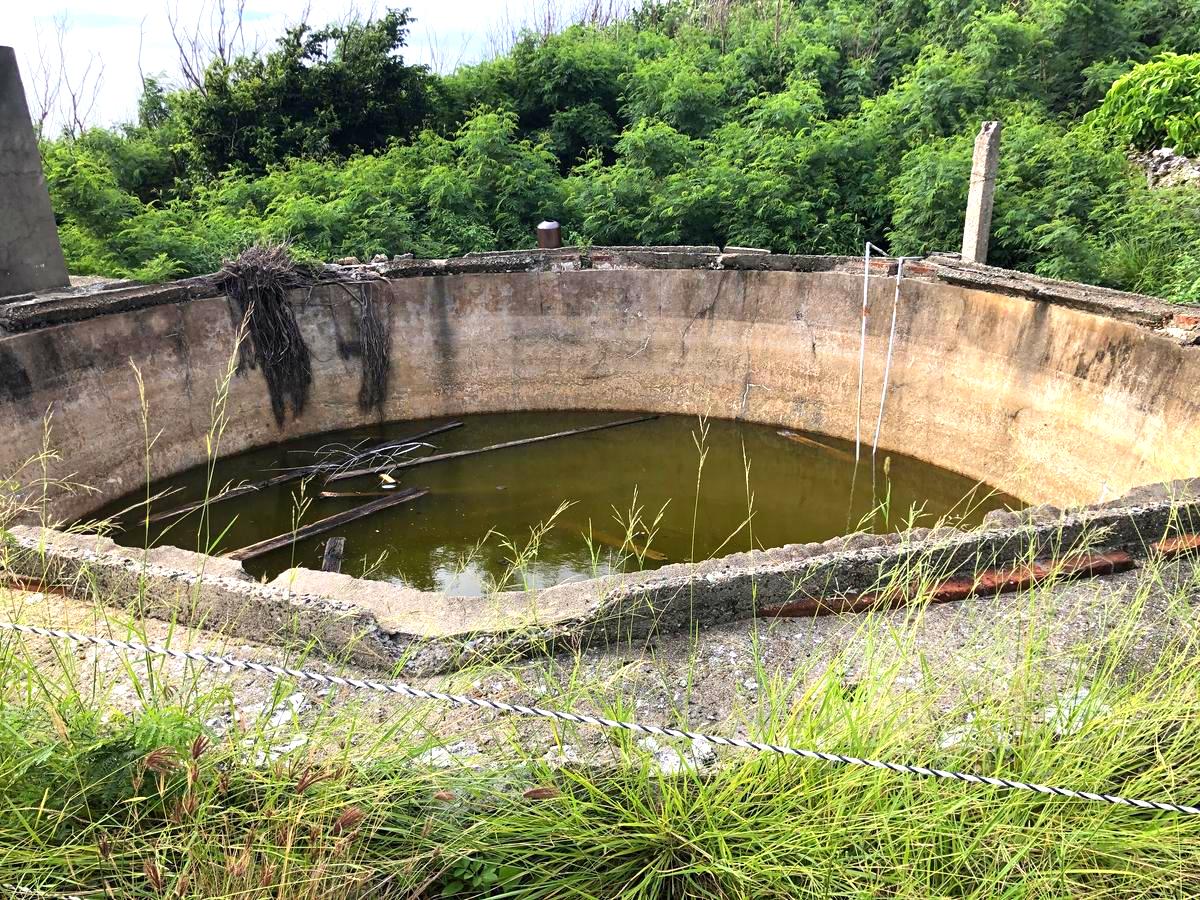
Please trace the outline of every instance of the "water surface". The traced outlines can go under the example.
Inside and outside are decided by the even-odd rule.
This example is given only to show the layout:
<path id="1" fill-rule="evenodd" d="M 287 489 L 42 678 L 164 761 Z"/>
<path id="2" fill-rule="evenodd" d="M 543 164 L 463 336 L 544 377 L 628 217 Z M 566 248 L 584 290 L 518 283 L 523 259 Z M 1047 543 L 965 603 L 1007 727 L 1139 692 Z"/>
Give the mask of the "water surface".
<path id="1" fill-rule="evenodd" d="M 901 455 L 879 453 L 873 477 L 867 448 L 855 479 L 852 443 L 740 422 L 665 415 L 647 422 L 396 471 L 396 488 L 428 487 L 428 495 L 245 562 L 251 574 L 272 576 L 292 565 L 320 568 L 325 539 L 332 534 L 347 539 L 343 572 L 409 584 L 422 589 L 478 594 L 498 586 L 538 586 L 625 569 L 648 568 L 749 549 L 823 540 L 855 530 L 894 531 L 910 520 L 929 526 L 944 515 L 964 524 L 977 524 L 987 510 L 1021 505 L 962 476 Z M 376 474 L 324 486 L 319 479 L 292 483 L 213 505 L 206 528 L 199 513 L 150 526 L 149 541 L 218 552 L 233 550 L 370 501 L 376 497 L 320 499 L 320 491 L 380 492 L 386 484 Z M 256 481 L 313 460 L 312 451 L 332 445 L 372 444 L 409 435 L 451 420 L 392 423 L 308 438 L 217 460 L 212 485 Z M 413 457 L 458 450 L 628 418 L 630 413 L 537 412 L 462 416 L 463 427 L 432 437 Z M 178 489 L 153 507 L 161 511 L 204 496 L 209 472 L 200 467 L 151 485 L 151 491 Z M 142 546 L 148 534 L 137 513 L 125 516 L 117 541 Z M 145 497 L 145 488 L 106 509 L 107 516 Z"/>

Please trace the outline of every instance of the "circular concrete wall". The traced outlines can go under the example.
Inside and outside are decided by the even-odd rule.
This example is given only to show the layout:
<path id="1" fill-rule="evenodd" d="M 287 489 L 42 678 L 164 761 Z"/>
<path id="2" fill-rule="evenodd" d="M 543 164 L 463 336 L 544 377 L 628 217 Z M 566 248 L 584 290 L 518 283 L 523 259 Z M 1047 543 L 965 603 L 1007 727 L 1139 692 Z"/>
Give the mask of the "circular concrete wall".
<path id="1" fill-rule="evenodd" d="M 203 462 L 221 384 L 229 384 L 219 448 L 224 455 L 284 439 L 372 422 L 519 409 L 642 410 L 746 419 L 854 439 L 863 276 L 847 271 L 773 271 L 720 268 L 641 268 L 628 268 L 411 275 L 316 287 L 292 297 L 313 361 L 312 395 L 303 414 L 277 426 L 261 372 L 235 364 L 236 313 L 226 297 L 180 300 L 0 335 L 0 473 L 10 473 L 42 446 L 42 415 L 53 408 L 51 442 L 62 456 L 50 473 L 94 487 L 91 494 L 55 492 L 50 509 L 62 518 L 80 516 L 144 482 L 144 441 L 136 367 L 145 385 L 155 478 Z M 1200 350 L 1175 328 L 1157 327 L 1122 314 L 1100 314 L 1049 301 L 948 283 L 929 266 L 903 281 L 881 445 L 987 482 L 1026 501 L 1064 506 L 1108 500 L 1136 485 L 1196 475 L 1200 467 Z M 389 391 L 382 409 L 360 409 L 359 308 L 368 295 L 391 333 Z M 873 432 L 886 356 L 894 280 L 872 277 L 862 430 Z"/>

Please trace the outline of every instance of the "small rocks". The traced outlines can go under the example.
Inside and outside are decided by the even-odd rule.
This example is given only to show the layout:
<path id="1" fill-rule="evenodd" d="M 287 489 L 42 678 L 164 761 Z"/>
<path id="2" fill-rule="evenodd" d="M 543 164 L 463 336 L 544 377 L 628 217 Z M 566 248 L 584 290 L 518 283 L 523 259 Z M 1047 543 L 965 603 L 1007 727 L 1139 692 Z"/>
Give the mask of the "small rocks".
<path id="1" fill-rule="evenodd" d="M 1062 519 L 1063 511 L 1059 508 L 1048 503 L 1024 509 L 1020 514 L 1025 522 L 1032 525 L 1053 524 Z"/>
<path id="2" fill-rule="evenodd" d="M 1110 707 L 1105 705 L 1089 703 L 1090 690 L 1086 687 L 1080 687 L 1074 691 L 1057 698 L 1043 709 L 1039 717 L 1045 724 L 1053 728 L 1056 736 L 1073 734 L 1080 731 L 1089 717 L 1106 713 Z"/>
<path id="3" fill-rule="evenodd" d="M 989 511 L 984 515 L 982 523 L 984 530 L 1006 530 L 1020 527 L 1025 523 L 1019 513 L 1008 510 L 997 509 Z"/>
<path id="4" fill-rule="evenodd" d="M 474 741 L 464 740 L 447 745 L 433 747 L 416 757 L 414 761 L 417 765 L 441 769 L 463 766 L 474 765 L 481 752 L 479 747 Z"/>
<path id="5" fill-rule="evenodd" d="M 842 547 L 846 550 L 857 550 L 866 549 L 879 546 L 886 543 L 886 538 L 882 536 L 865 532 L 858 532 L 847 536 L 842 541 Z"/>
<path id="6" fill-rule="evenodd" d="M 577 748 L 571 744 L 564 744 L 548 751 L 541 757 L 542 761 L 553 767 L 574 766 L 582 764 L 584 760 Z"/>
<path id="7" fill-rule="evenodd" d="M 1044 504 L 1017 511 L 1003 510 L 993 510 L 986 513 L 983 519 L 983 528 L 990 530 L 1004 530 L 1020 528 L 1031 525 L 1055 524 L 1062 518 L 1063 512 L 1060 508 L 1048 504 Z"/>
<path id="8" fill-rule="evenodd" d="M 254 764 L 259 767 L 264 766 L 295 750 L 302 748 L 308 743 L 308 735 L 300 732 L 287 740 L 269 744 L 266 748 L 255 751 Z"/>
<path id="9" fill-rule="evenodd" d="M 975 716 L 968 713 L 965 724 L 944 731 L 937 742 L 940 750 L 949 750 L 964 744 L 974 747 L 1002 748 L 1011 746 L 1015 737 L 1019 736 L 1020 732 L 1009 732 L 997 725 L 982 728 L 975 724 Z"/>
<path id="10" fill-rule="evenodd" d="M 856 532 L 849 535 L 833 538 L 820 545 L 822 553 L 840 553 L 871 549 L 886 545 L 890 541 L 886 535 L 880 535 L 868 532 Z"/>
<path id="11" fill-rule="evenodd" d="M 1138 486 L 1121 496 L 1118 500 L 1105 504 L 1106 507 L 1116 508 L 1153 505 L 1171 502 L 1181 502 L 1200 498 L 1200 478 L 1195 478 Z"/>
<path id="12" fill-rule="evenodd" d="M 674 776 L 685 772 L 702 770 L 714 764 L 717 760 L 717 754 L 713 744 L 703 739 L 693 740 L 687 749 L 683 750 L 671 745 L 662 745 L 655 737 L 648 737 L 638 741 L 638 746 L 650 753 L 652 757 L 651 770 L 653 774 L 661 776 Z"/>
<path id="13" fill-rule="evenodd" d="M 1177 154 L 1172 147 L 1157 149 L 1147 153 L 1135 153 L 1130 155 L 1131 161 L 1144 170 L 1150 187 L 1166 187 L 1184 184 L 1194 184 L 1200 187 L 1200 159 L 1193 159 Z"/>
<path id="14" fill-rule="evenodd" d="M 288 697 L 270 716 L 264 726 L 269 729 L 276 729 L 290 723 L 296 719 L 308 704 L 308 699 L 303 693 L 295 692 Z"/>

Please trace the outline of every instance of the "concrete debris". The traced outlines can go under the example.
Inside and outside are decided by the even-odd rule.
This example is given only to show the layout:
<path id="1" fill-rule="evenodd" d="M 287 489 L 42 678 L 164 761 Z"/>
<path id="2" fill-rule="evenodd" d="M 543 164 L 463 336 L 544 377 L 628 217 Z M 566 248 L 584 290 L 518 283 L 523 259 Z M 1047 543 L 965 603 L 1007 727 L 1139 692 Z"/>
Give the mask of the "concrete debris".
<path id="1" fill-rule="evenodd" d="M 670 744 L 660 744 L 655 737 L 648 737 L 637 741 L 638 745 L 652 756 L 651 769 L 652 773 L 661 776 L 673 776 L 688 771 L 700 771 L 709 767 L 716 763 L 718 758 L 714 745 L 703 739 L 693 740 L 685 750 Z"/>
<path id="2" fill-rule="evenodd" d="M 1075 734 L 1082 729 L 1088 719 L 1107 713 L 1109 709 L 1107 705 L 1088 702 L 1090 692 L 1087 687 L 1081 687 L 1054 700 L 1041 711 L 1040 720 L 1053 728 L 1056 736 Z"/>
<path id="3" fill-rule="evenodd" d="M 481 753 L 480 747 L 474 741 L 462 740 L 446 745 L 433 747 L 416 757 L 414 761 L 417 765 L 439 769 L 456 768 L 475 764 Z"/>
<path id="4" fill-rule="evenodd" d="M 1200 158 L 1195 159 L 1177 154 L 1173 148 L 1167 147 L 1147 152 L 1130 154 L 1130 160 L 1146 172 L 1149 187 L 1169 187 L 1184 184 L 1200 185 Z"/>
<path id="5" fill-rule="evenodd" d="M 574 744 L 564 744 L 548 751 L 541 757 L 542 761 L 553 767 L 576 766 L 583 764 L 585 759 Z"/>
<path id="6" fill-rule="evenodd" d="M 966 745 L 973 748 L 1009 748 L 1020 734 L 1019 730 L 1009 732 L 998 725 L 993 725 L 989 728 L 976 726 L 974 714 L 968 714 L 963 725 L 957 726 L 942 733 L 938 741 L 938 749 L 949 750 L 962 745 Z"/>

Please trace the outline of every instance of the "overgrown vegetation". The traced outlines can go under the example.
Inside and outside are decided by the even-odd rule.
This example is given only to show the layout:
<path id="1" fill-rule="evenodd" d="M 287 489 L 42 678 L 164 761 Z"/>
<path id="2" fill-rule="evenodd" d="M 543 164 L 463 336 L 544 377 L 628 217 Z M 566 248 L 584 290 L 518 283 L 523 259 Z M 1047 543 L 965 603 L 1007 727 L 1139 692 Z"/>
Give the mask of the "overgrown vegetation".
<path id="1" fill-rule="evenodd" d="M 320 696 L 301 720 L 286 711 L 296 686 L 283 679 L 268 691 L 265 710 L 248 709 L 241 688 L 162 660 L 114 666 L 26 636 L 4 634 L 0 647 L 0 885 L 51 896 L 364 898 L 369 897 L 807 897 L 1188 896 L 1200 864 L 1200 819 L 732 752 L 713 771 L 663 776 L 648 748 L 628 736 L 502 719 L 459 723 L 457 734 L 494 746 L 492 770 L 430 766 L 426 753 L 438 740 L 438 708 L 403 700 L 365 709 L 356 696 Z M 911 761 L 1075 788 L 1191 803 L 1200 780 L 1196 631 L 1189 627 L 1200 567 L 1153 567 L 1132 595 L 1084 598 L 1102 627 L 1064 649 L 1058 583 L 1004 601 L 1022 625 L 976 617 L 970 655 L 928 669 L 918 644 L 927 610 L 915 607 L 907 617 L 865 616 L 851 640 L 831 659 L 816 654 L 782 670 L 757 657 L 751 664 L 756 690 L 724 723 L 695 722 L 682 702 L 669 722 L 880 759 Z M 644 698 L 696 680 L 703 645 L 680 670 L 635 653 L 616 684 L 591 676 L 594 664 L 581 653 L 530 664 L 478 668 L 447 679 L 445 690 L 466 691 L 474 681 L 513 683 L 521 701 L 629 718 L 633 693 Z M 546 743 L 590 748 L 600 767 L 551 767 L 539 754 Z M 97 619 L 80 627 L 147 642 L 145 632 L 97 606 Z M 37 620 L 40 608 L 8 595 L 5 616 Z"/>
<path id="2" fill-rule="evenodd" d="M 429 256 L 533 245 L 533 225 L 545 216 L 562 220 L 570 241 L 602 243 L 727 243 L 806 253 L 858 253 L 865 237 L 906 254 L 958 247 L 972 140 L 981 119 L 1002 119 L 1005 127 L 991 260 L 999 265 L 1200 301 L 1200 216 L 1195 189 L 1150 190 L 1124 157 L 1127 146 L 1172 143 L 1185 152 L 1200 143 L 1194 74 L 1200 49 L 1200 4 L 1195 0 L 905 0 L 667 0 L 602 27 L 575 24 L 558 33 L 525 33 L 508 54 L 440 76 L 401 60 L 409 21 L 404 12 L 323 29 L 294 28 L 267 53 L 208 67 L 202 87 L 168 90 L 163 79 L 149 80 L 136 124 L 43 142 L 45 168 L 72 270 L 152 279 L 209 271 L 256 240 L 289 240 L 298 251 L 323 259 L 409 252 Z"/>

